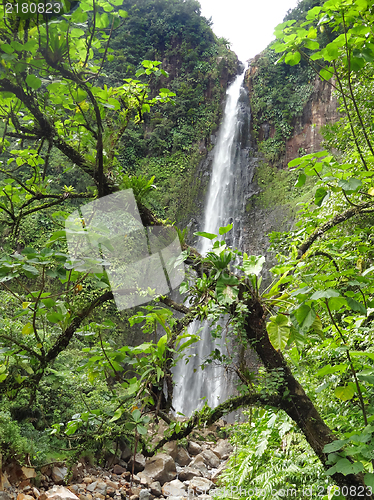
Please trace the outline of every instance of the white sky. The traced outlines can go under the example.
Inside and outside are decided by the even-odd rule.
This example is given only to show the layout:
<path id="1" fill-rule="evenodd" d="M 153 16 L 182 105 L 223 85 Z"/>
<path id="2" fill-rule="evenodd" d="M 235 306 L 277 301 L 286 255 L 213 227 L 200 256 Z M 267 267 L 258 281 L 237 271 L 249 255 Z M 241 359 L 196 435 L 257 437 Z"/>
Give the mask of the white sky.
<path id="1" fill-rule="evenodd" d="M 212 29 L 217 36 L 227 38 L 231 43 L 231 48 L 238 56 L 243 63 L 248 59 L 253 57 L 264 49 L 274 38 L 273 33 L 275 26 L 281 23 L 288 10 L 296 6 L 299 0 L 199 0 L 201 7 L 201 12 L 204 17 L 208 18 L 212 17 L 213 23 Z"/>

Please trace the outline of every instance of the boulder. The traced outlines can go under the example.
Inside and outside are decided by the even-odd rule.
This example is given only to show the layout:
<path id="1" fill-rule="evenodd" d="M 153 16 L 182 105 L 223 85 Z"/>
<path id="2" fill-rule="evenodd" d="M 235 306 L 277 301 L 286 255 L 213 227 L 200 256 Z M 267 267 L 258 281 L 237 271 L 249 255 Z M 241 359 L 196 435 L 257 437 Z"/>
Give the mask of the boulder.
<path id="1" fill-rule="evenodd" d="M 8 493 L 7 493 L 4 491 L 0 491 L 0 500 L 12 500 Z"/>
<path id="2" fill-rule="evenodd" d="M 50 465 L 46 465 L 46 466 L 41 467 L 40 471 L 42 475 L 48 476 L 50 477 L 52 473 L 52 469 Z"/>
<path id="3" fill-rule="evenodd" d="M 139 497 L 140 491 L 143 489 L 139 487 L 132 487 L 130 491 L 132 495 L 137 495 L 135 496 Z"/>
<path id="4" fill-rule="evenodd" d="M 117 489 L 119 488 L 119 484 L 121 483 L 115 482 L 109 480 L 107 481 L 106 482 L 107 486 L 112 488 Z"/>
<path id="5" fill-rule="evenodd" d="M 90 477 L 84 477 L 83 479 L 83 483 L 85 483 L 87 485 L 91 484 L 93 481 L 94 480 Z"/>
<path id="6" fill-rule="evenodd" d="M 26 466 L 22 467 L 22 471 L 25 478 L 28 479 L 35 478 L 36 476 L 36 472 L 34 468 L 30 467 L 24 467 Z"/>
<path id="7" fill-rule="evenodd" d="M 151 496 L 151 494 L 149 490 L 148 489 L 144 489 L 140 491 L 139 496 L 139 500 L 150 500 Z"/>
<path id="8" fill-rule="evenodd" d="M 138 475 L 138 476 L 140 479 L 140 484 L 149 488 L 153 480 L 143 472 L 139 472 Z"/>
<path id="9" fill-rule="evenodd" d="M 98 482 L 96 481 L 95 481 L 91 483 L 86 487 L 87 491 L 92 492 L 95 490 Z"/>
<path id="10" fill-rule="evenodd" d="M 94 490 L 95 495 L 100 494 L 98 495 L 103 495 L 105 498 L 107 491 L 107 485 L 105 482 L 101 481 L 98 481 L 96 485 L 95 492 Z"/>
<path id="11" fill-rule="evenodd" d="M 58 467 L 56 466 L 52 468 L 52 472 L 51 477 L 55 484 L 63 484 L 65 481 L 68 471 L 67 467 Z"/>
<path id="12" fill-rule="evenodd" d="M 188 466 L 191 461 L 192 460 L 187 452 L 183 447 L 179 447 L 178 450 L 175 460 L 181 467 Z"/>
<path id="13" fill-rule="evenodd" d="M 145 466 L 145 458 L 142 454 L 138 453 L 136 453 L 135 457 L 135 461 L 133 456 L 132 455 L 128 462 L 128 466 L 127 467 L 128 471 L 132 472 L 133 462 L 134 464 L 134 473 L 136 474 L 139 472 L 143 471 Z"/>
<path id="14" fill-rule="evenodd" d="M 177 443 L 176 441 L 173 441 L 166 443 L 163 447 L 164 452 L 169 455 L 170 455 L 175 461 L 178 453 L 178 448 Z"/>
<path id="15" fill-rule="evenodd" d="M 127 471 L 128 470 L 123 467 L 117 464 L 115 465 L 114 465 L 113 469 L 113 473 L 117 475 L 120 475 Z"/>
<path id="16" fill-rule="evenodd" d="M 8 475 L 5 471 L 2 475 L 2 478 L 1 475 L 1 469 L 0 471 L 0 490 L 1 488 L 1 484 L 3 489 L 11 488 L 11 484 L 8 479 Z M 1 490 L 0 493 L 2 493 Z M 1 500 L 1 497 L 0 499 Z"/>
<path id="17" fill-rule="evenodd" d="M 30 468 L 26 467 L 22 467 L 16 462 L 12 462 L 7 465 L 6 466 L 4 471 L 3 469 L 3 478 L 6 473 L 9 482 L 13 485 L 18 485 L 21 481 L 26 480 L 25 472 L 26 474 L 28 469 L 30 470 Z"/>
<path id="18" fill-rule="evenodd" d="M 181 470 L 178 475 L 178 476 L 181 481 L 188 481 L 194 478 L 195 477 L 201 477 L 202 473 L 198 469 L 192 468 L 187 466 L 182 469 Z"/>
<path id="19" fill-rule="evenodd" d="M 60 486 L 55 486 L 50 490 L 48 490 L 45 494 L 48 500 L 78 500 L 78 497 L 72 492 L 68 489 L 64 487 Z"/>
<path id="20" fill-rule="evenodd" d="M 160 453 L 151 458 L 148 462 L 147 460 L 143 473 L 148 476 L 155 481 L 159 481 L 161 485 L 169 481 L 172 481 L 176 476 L 176 466 L 174 460 L 170 456 L 163 453 Z"/>
<path id="21" fill-rule="evenodd" d="M 35 500 L 33 496 L 27 494 L 21 493 L 20 492 L 17 496 L 17 500 Z"/>
<path id="22" fill-rule="evenodd" d="M 213 451 L 218 457 L 219 458 L 223 460 L 226 460 L 233 451 L 233 447 L 229 442 L 228 440 L 220 439 L 217 444 L 217 445 L 213 450 Z"/>
<path id="23" fill-rule="evenodd" d="M 214 468 L 218 468 L 220 464 L 220 460 L 215 453 L 211 450 L 207 449 L 202 451 L 201 455 L 203 456 L 205 463 L 208 467 Z"/>
<path id="24" fill-rule="evenodd" d="M 224 471 L 228 464 L 229 459 L 228 458 L 225 462 L 221 463 L 221 464 L 217 470 L 212 474 L 211 479 L 212 481 L 216 482 L 221 473 Z"/>
<path id="25" fill-rule="evenodd" d="M 124 460 L 126 462 L 133 456 L 133 452 L 126 444 L 123 450 L 122 448 L 121 459 Z"/>
<path id="26" fill-rule="evenodd" d="M 191 490 L 199 495 L 200 494 L 206 494 L 214 485 L 214 483 L 208 479 L 201 477 L 194 477 L 189 483 L 189 490 Z"/>
<path id="27" fill-rule="evenodd" d="M 187 450 L 188 451 L 190 455 L 195 455 L 193 456 L 200 454 L 202 450 L 201 446 L 197 443 L 189 440 Z"/>
<path id="28" fill-rule="evenodd" d="M 150 488 L 151 493 L 155 496 L 161 496 L 162 492 L 162 490 L 161 485 L 159 481 L 155 481 L 151 483 Z"/>
<path id="29" fill-rule="evenodd" d="M 184 496 L 186 493 L 186 487 L 183 482 L 182 482 L 178 479 L 173 480 L 173 481 L 166 483 L 162 486 L 162 493 L 165 497 L 174 496 Z"/>
<path id="30" fill-rule="evenodd" d="M 202 474 L 203 476 L 207 476 L 209 474 L 208 471 L 207 467 L 205 466 L 205 462 L 204 458 L 202 454 L 200 454 L 196 456 L 189 465 L 191 468 L 199 470 Z"/>

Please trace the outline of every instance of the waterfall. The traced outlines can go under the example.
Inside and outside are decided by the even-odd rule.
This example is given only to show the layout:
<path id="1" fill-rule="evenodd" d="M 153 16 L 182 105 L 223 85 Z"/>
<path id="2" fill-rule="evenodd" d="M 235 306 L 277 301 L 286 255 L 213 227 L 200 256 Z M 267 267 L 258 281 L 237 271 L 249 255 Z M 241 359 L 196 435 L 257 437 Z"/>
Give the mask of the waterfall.
<path id="1" fill-rule="evenodd" d="M 249 132 L 250 112 L 248 96 L 243 86 L 244 74 L 238 75 L 227 91 L 224 114 L 214 151 L 212 170 L 205 207 L 205 216 L 202 231 L 218 234 L 219 227 L 232 223 L 234 228 L 224 236 L 229 245 L 241 249 L 243 232 L 242 219 L 248 198 L 253 194 L 250 186 L 253 176 L 252 158 L 250 156 Z M 206 401 L 211 408 L 224 401 L 233 388 L 233 382 L 220 366 L 207 365 L 203 371 L 199 367 L 214 349 L 218 348 L 222 353 L 227 354 L 224 344 L 225 338 L 213 339 L 207 321 L 203 326 L 196 320 L 189 328 L 189 332 L 196 334 L 201 327 L 199 334 L 201 339 L 187 354 L 189 361 L 181 360 L 174 369 L 174 378 L 175 384 L 173 404 L 176 411 L 188 416 L 194 411 L 201 408 Z M 196 247 L 204 256 L 212 245 L 210 240 L 201 238 Z"/>

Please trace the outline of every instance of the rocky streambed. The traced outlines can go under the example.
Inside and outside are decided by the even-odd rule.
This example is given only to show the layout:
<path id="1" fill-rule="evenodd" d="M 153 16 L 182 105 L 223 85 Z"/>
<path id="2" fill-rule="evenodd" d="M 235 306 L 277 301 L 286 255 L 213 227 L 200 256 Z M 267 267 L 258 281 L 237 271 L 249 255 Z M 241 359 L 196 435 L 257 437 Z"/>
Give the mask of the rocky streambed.
<path id="1" fill-rule="evenodd" d="M 14 466 L 5 470 L 3 474 L 3 491 L 0 491 L 0 500 L 189 500 L 196 496 L 200 500 L 211 500 L 219 476 L 224 469 L 233 450 L 227 439 L 220 439 L 216 442 L 209 442 L 198 443 L 190 440 L 185 448 L 175 442 L 167 443 L 161 452 L 151 458 L 146 459 L 142 454 L 138 453 L 134 457 L 128 449 L 123 451 L 120 462 L 109 468 L 91 467 L 82 461 L 74 466 L 70 480 L 66 479 L 68 471 L 65 466 L 48 465 L 41 468 L 39 474 L 31 467 Z"/>

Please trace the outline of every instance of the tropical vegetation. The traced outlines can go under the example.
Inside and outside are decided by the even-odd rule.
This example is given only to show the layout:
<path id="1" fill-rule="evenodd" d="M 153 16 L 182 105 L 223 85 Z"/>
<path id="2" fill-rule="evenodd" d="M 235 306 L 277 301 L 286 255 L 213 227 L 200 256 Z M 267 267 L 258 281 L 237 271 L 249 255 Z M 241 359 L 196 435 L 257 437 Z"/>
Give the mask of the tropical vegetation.
<path id="1" fill-rule="evenodd" d="M 28 454 L 35 464 L 64 455 L 73 460 L 85 450 L 94 454 L 106 447 L 115 456 L 121 439 L 150 457 L 168 441 L 186 438 L 196 426 L 207 425 L 236 409 L 249 408 L 248 422 L 233 429 L 233 440 L 239 450 L 222 480 L 244 486 L 258 485 L 269 498 L 280 484 L 296 489 L 300 499 L 313 484 L 319 497 L 372 498 L 374 457 L 372 320 L 374 311 L 373 238 L 374 183 L 373 118 L 371 107 L 374 52 L 374 0 L 329 0 L 308 10 L 304 21 L 288 19 L 276 28 L 277 41 L 271 46 L 282 62 L 294 68 L 303 60 L 337 91 L 343 111 L 342 119 L 326 131 L 326 149 L 291 160 L 289 168 L 298 172 L 296 188 L 302 188 L 310 177 L 316 181 L 309 198 L 301 207 L 293 230 L 271 235 L 278 262 L 271 270 L 274 280 L 265 290 L 260 275 L 266 259 L 226 245 L 225 236 L 233 225 L 220 228 L 218 235 L 201 232 L 196 235 L 211 240 L 212 248 L 204 257 L 188 244 L 186 232 L 178 228 L 183 251 L 179 259 L 187 268 L 179 302 L 168 296 L 156 295 L 150 305 L 123 313 L 116 309 L 107 271 L 90 272 L 68 255 L 65 220 L 82 204 L 132 187 L 136 197 L 141 221 L 145 226 L 170 226 L 151 208 L 155 172 L 140 170 L 145 157 L 139 157 L 137 176 L 129 172 L 119 156 L 137 125 L 150 119 L 152 108 L 166 117 L 172 102 L 189 107 L 186 95 L 182 104 L 177 92 L 164 86 L 167 74 L 160 62 L 145 58 L 133 79 L 126 74 L 122 83 L 104 84 L 102 78 L 114 31 L 127 21 L 119 0 L 109 2 L 85 0 L 56 19 L 29 12 L 21 16 L 10 13 L 0 21 L 2 67 L 0 77 L 0 111 L 2 120 L 1 175 L 2 256 L 0 260 L 1 307 L 0 394 L 0 446 L 6 460 L 24 460 Z M 206 362 L 218 362 L 237 373 L 237 393 L 213 409 L 206 406 L 182 422 L 170 413 L 173 397 L 172 367 L 199 338 L 185 329 L 194 319 L 209 321 L 213 336 L 222 334 L 217 320 L 224 315 L 230 324 L 230 354 L 215 349 Z M 158 443 L 150 443 L 146 427 L 160 418 L 168 423 L 168 430 Z M 238 351 L 253 349 L 261 362 L 258 370 L 237 361 Z M 170 160 L 179 151 L 174 140 L 153 152 Z M 124 322 L 127 329 L 145 341 L 123 341 Z M 197 3 L 180 1 L 182 20 L 185 8 L 198 9 Z M 328 44 L 320 40 L 318 33 L 333 33 Z M 203 43 L 198 43 L 196 57 L 209 46 Z M 178 14 L 178 1 L 171 2 Z M 206 118 L 197 115 L 195 124 Z"/>

